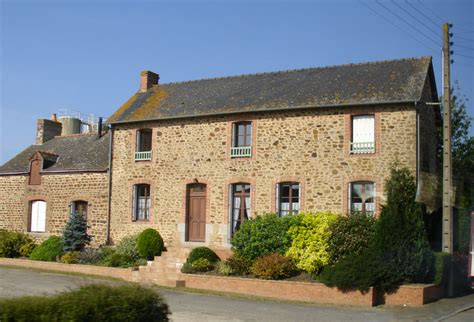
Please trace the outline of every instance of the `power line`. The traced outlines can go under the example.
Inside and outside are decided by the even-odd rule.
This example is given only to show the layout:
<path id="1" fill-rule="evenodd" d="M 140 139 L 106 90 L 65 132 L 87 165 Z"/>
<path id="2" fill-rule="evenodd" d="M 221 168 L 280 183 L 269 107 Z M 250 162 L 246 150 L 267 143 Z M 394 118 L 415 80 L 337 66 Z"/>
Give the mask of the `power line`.
<path id="1" fill-rule="evenodd" d="M 438 28 L 439 27 L 437 22 L 436 22 L 429 17 L 429 16 L 424 14 L 423 12 L 419 10 L 412 4 L 407 0 L 405 0 L 406 3 L 421 15 L 424 17 L 434 25 Z"/>
<path id="2" fill-rule="evenodd" d="M 474 42 L 474 39 L 466 38 L 462 36 L 458 36 L 455 34 L 454 33 L 454 38 L 457 39 L 459 38 L 460 39 L 471 42 Z"/>
<path id="3" fill-rule="evenodd" d="M 455 55 L 462 57 L 473 59 L 474 59 L 474 56 L 466 55 L 459 53 L 453 53 L 454 56 L 457 56 Z"/>
<path id="4" fill-rule="evenodd" d="M 465 46 L 464 45 L 460 45 L 455 42 L 454 41 L 454 45 L 459 47 L 462 48 L 469 50 L 474 50 L 474 48 Z"/>
<path id="5" fill-rule="evenodd" d="M 407 10 L 398 4 L 393 0 L 392 1 L 392 3 L 395 5 L 411 17 L 416 21 L 417 21 L 422 25 L 425 27 L 431 32 L 437 36 L 435 37 L 439 37 L 439 34 L 432 30 L 432 28 L 426 25 L 424 22 L 420 21 L 413 15 Z"/>
<path id="6" fill-rule="evenodd" d="M 374 13 L 381 18 L 406 34 L 418 43 L 431 50 L 435 52 L 439 52 L 439 49 L 435 49 L 431 46 L 426 44 L 422 41 L 419 39 L 415 37 L 409 32 L 402 28 L 397 25 L 380 13 L 361 0 L 357 0 L 365 6 Z"/>
<path id="7" fill-rule="evenodd" d="M 417 1 L 423 6 L 423 7 L 429 11 L 437 18 L 443 23 L 445 22 L 445 19 L 441 17 L 433 10 L 427 6 L 423 4 L 424 3 L 420 0 Z"/>
<path id="8" fill-rule="evenodd" d="M 389 8 L 388 8 L 377 0 L 375 0 L 375 2 L 398 18 L 407 24 L 413 29 L 419 33 L 423 35 L 430 40 L 435 44 L 438 46 L 439 46 L 438 42 L 423 32 L 419 30 L 410 23 L 403 18 L 401 16 L 394 12 Z"/>

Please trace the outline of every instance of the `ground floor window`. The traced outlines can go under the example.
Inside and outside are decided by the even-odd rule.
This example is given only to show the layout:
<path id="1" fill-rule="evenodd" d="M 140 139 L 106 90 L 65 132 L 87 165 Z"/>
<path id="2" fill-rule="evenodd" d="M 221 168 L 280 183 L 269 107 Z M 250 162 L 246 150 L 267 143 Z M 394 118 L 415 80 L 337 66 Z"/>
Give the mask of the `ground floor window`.
<path id="1" fill-rule="evenodd" d="M 150 184 L 138 184 L 134 185 L 133 192 L 133 202 L 132 217 L 132 221 L 149 220 L 150 216 Z"/>
<path id="2" fill-rule="evenodd" d="M 354 182 L 350 183 L 349 192 L 349 213 L 360 212 L 365 213 L 369 215 L 374 215 L 375 211 L 375 186 L 374 182 L 365 181 L 367 182 Z"/>
<path id="3" fill-rule="evenodd" d="M 231 203 L 231 236 L 239 229 L 244 220 L 248 220 L 250 215 L 251 199 L 250 195 L 251 189 L 251 185 L 247 183 L 239 183 L 231 185 L 231 197 L 230 195 Z"/>
<path id="4" fill-rule="evenodd" d="M 284 182 L 286 183 L 281 183 L 277 185 L 277 194 L 276 192 L 277 200 L 277 204 L 276 202 L 277 207 L 276 211 L 280 217 L 285 216 L 289 214 L 297 214 L 300 209 L 300 184 L 296 182 Z"/>
<path id="5" fill-rule="evenodd" d="M 87 218 L 88 202 L 86 201 L 80 200 L 76 200 L 71 203 L 71 214 L 76 213 L 77 213 L 81 214 L 85 221 Z"/>
<path id="6" fill-rule="evenodd" d="M 29 229 L 30 232 L 45 232 L 46 218 L 46 202 L 42 200 L 36 200 L 31 202 L 30 206 Z"/>

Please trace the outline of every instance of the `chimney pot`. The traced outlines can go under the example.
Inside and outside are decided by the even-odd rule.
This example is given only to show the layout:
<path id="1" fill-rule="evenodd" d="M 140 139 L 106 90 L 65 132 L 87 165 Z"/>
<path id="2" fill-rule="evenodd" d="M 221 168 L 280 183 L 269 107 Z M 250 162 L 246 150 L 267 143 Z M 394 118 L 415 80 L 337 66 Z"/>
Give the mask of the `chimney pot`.
<path id="1" fill-rule="evenodd" d="M 56 115 L 55 113 L 51 115 L 51 120 L 57 122 L 57 113 Z"/>
<path id="2" fill-rule="evenodd" d="M 159 75 L 151 71 L 146 70 L 141 72 L 140 85 L 140 92 L 146 92 L 155 85 L 158 85 L 159 81 Z"/>

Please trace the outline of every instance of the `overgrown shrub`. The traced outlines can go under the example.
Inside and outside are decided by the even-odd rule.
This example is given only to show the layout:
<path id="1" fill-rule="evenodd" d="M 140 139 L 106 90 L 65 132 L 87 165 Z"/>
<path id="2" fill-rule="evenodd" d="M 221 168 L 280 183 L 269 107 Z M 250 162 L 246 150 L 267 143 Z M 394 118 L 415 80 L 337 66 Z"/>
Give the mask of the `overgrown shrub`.
<path id="1" fill-rule="evenodd" d="M 348 216 L 341 216 L 330 226 L 331 236 L 328 240 L 328 252 L 330 257 L 329 264 L 334 264 L 340 260 L 354 254 L 357 255 L 364 253 L 369 248 L 375 234 L 375 219 L 372 217 L 362 213 L 355 213 Z"/>
<path id="2" fill-rule="evenodd" d="M 199 259 L 203 258 L 208 260 L 210 262 L 208 263 L 213 263 L 218 262 L 219 258 L 215 252 L 209 248 L 207 247 L 197 247 L 192 250 L 188 256 L 187 261 L 188 262 L 192 263 Z"/>
<path id="3" fill-rule="evenodd" d="M 331 235 L 330 226 L 338 219 L 339 215 L 329 212 L 320 212 L 315 214 L 307 213 L 298 214 L 297 224 L 290 227 L 288 232 L 292 242 L 291 246 L 287 251 L 286 255 L 294 259 L 297 267 L 300 269 L 312 274 L 316 273 L 323 267 L 329 263 L 330 255 L 328 251 L 328 241 Z"/>
<path id="4" fill-rule="evenodd" d="M 164 243 L 162 238 L 156 229 L 148 228 L 140 233 L 137 239 L 137 248 L 140 255 L 145 258 L 149 260 L 153 260 L 154 256 L 160 256 L 164 248 Z"/>
<path id="5" fill-rule="evenodd" d="M 230 265 L 227 261 L 218 261 L 216 265 L 216 269 L 218 273 L 227 276 L 234 275 L 235 273 L 231 266 Z"/>
<path id="6" fill-rule="evenodd" d="M 87 223 L 85 219 L 82 214 L 77 212 L 70 213 L 69 221 L 67 222 L 63 233 L 64 247 L 65 252 L 75 251 L 79 251 L 83 249 L 85 245 L 89 244 L 91 240 L 91 236 L 87 232 Z"/>
<path id="7" fill-rule="evenodd" d="M 21 246 L 19 250 L 21 256 L 28 257 L 29 257 L 36 246 L 36 244 L 32 241 Z"/>
<path id="8" fill-rule="evenodd" d="M 226 262 L 230 267 L 235 275 L 246 275 L 250 273 L 250 269 L 253 263 L 253 262 L 243 257 L 242 257 L 238 254 L 235 253 L 227 259 Z"/>
<path id="9" fill-rule="evenodd" d="M 78 251 L 74 251 L 70 252 L 66 252 L 62 257 L 61 255 L 60 261 L 61 263 L 72 264 L 77 264 L 79 260 L 79 256 L 80 252 Z"/>
<path id="10" fill-rule="evenodd" d="M 104 258 L 102 248 L 85 248 L 79 253 L 78 258 L 78 263 L 81 264 L 97 264 Z"/>
<path id="11" fill-rule="evenodd" d="M 259 257 L 273 253 L 285 254 L 291 244 L 291 240 L 288 234 L 288 228 L 297 223 L 297 216 L 291 215 L 283 217 L 279 217 L 275 214 L 264 214 L 243 222 L 239 229 L 234 235 L 231 241 L 232 246 L 234 251 L 244 257 L 252 261 Z"/>
<path id="12" fill-rule="evenodd" d="M 257 277 L 264 279 L 270 279 L 274 280 L 287 278 L 293 276 L 297 270 L 296 266 L 293 261 L 289 258 L 277 253 L 272 254 L 257 258 L 255 262 L 251 268 L 251 272 Z"/>
<path id="13" fill-rule="evenodd" d="M 62 237 L 56 236 L 51 236 L 46 240 L 42 242 L 39 246 L 35 247 L 29 258 L 33 260 L 46 261 L 56 261 L 56 259 L 63 255 L 64 251 L 63 248 L 64 246 Z"/>
<path id="14" fill-rule="evenodd" d="M 129 256 L 134 260 L 138 260 L 140 257 L 140 255 L 137 248 L 137 244 L 138 234 L 133 234 L 135 235 L 130 235 L 125 237 L 117 244 L 116 248 L 116 252 L 122 254 L 128 255 Z"/>
<path id="15" fill-rule="evenodd" d="M 189 262 L 185 262 L 182 267 L 181 270 L 182 273 L 189 274 L 193 274 L 197 272 L 197 270 L 191 265 L 193 264 Z"/>
<path id="16" fill-rule="evenodd" d="M 128 285 L 115 287 L 107 285 L 88 285 L 73 291 L 52 296 L 23 297 L 19 298 L 0 300 L 0 321 L 29 321 L 33 322 L 66 321 L 160 321 L 167 321 L 170 314 L 168 306 L 162 298 L 153 290 L 135 285 Z"/>
<path id="17" fill-rule="evenodd" d="M 18 257 L 22 254 L 20 251 L 21 247 L 27 244 L 32 243 L 32 240 L 26 235 L 22 233 L 3 230 L 0 230 L 0 257 L 7 257 L 11 258 Z"/>

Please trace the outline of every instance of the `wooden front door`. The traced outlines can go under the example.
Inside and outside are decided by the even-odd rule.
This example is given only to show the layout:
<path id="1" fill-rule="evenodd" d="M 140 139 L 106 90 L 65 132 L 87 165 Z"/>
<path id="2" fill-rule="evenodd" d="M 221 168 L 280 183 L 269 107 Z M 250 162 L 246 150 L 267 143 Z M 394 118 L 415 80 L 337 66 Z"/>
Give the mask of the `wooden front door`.
<path id="1" fill-rule="evenodd" d="M 187 194 L 187 217 L 186 215 L 187 239 L 188 241 L 203 242 L 205 241 L 206 217 L 206 184 L 192 184 L 188 185 Z"/>

